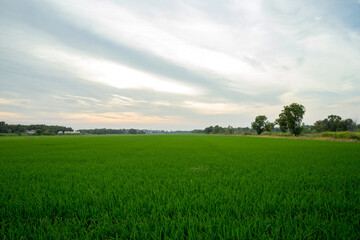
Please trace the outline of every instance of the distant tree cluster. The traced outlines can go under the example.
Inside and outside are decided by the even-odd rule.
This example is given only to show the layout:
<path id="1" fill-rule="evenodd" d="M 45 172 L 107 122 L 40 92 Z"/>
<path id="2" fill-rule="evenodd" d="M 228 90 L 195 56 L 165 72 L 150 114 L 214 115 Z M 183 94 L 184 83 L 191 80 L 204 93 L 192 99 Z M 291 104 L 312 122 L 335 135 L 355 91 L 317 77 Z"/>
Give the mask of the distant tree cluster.
<path id="1" fill-rule="evenodd" d="M 203 130 L 182 131 L 180 130 L 176 131 L 156 130 L 141 130 L 132 128 L 130 129 L 109 129 L 104 128 L 100 129 L 82 129 L 78 131 L 82 134 L 94 134 L 98 135 L 109 134 L 174 134 L 203 133 Z"/>
<path id="2" fill-rule="evenodd" d="M 267 117 L 264 115 L 260 115 L 256 117 L 254 122 L 252 122 L 251 126 L 259 135 L 263 132 L 266 131 L 270 132 L 274 130 L 274 128 L 275 124 L 268 121 L 267 122 Z"/>
<path id="3" fill-rule="evenodd" d="M 266 115 L 261 115 L 257 116 L 252 124 L 252 128 L 259 134 L 265 131 L 271 131 L 274 129 L 274 125 L 278 125 L 280 130 L 283 132 L 287 132 L 288 131 L 296 136 L 303 132 L 307 133 L 316 132 L 322 132 L 329 131 L 333 132 L 340 131 L 360 131 L 360 125 L 357 125 L 356 122 L 349 118 L 344 120 L 340 116 L 334 115 L 330 115 L 325 119 L 316 121 L 313 126 L 306 125 L 302 123 L 303 117 L 305 112 L 305 108 L 302 104 L 292 103 L 291 105 L 285 106 L 281 113 L 279 114 L 279 118 L 275 120 L 273 124 L 268 121 Z"/>
<path id="4" fill-rule="evenodd" d="M 315 122 L 313 128 L 316 132 L 333 131 L 333 132 L 338 131 L 354 131 L 358 128 L 356 124 L 353 120 L 349 118 L 344 120 L 339 116 L 335 115 L 329 115 L 326 119 L 322 120 L 319 120 Z"/>
<path id="5" fill-rule="evenodd" d="M 267 121 L 267 117 L 265 115 L 261 115 L 257 116 L 252 124 L 252 128 L 260 135 L 262 132 L 266 131 L 270 132 L 274 130 L 274 125 L 279 125 L 281 132 L 285 132 L 289 131 L 296 136 L 300 134 L 304 129 L 302 125 L 302 122 L 305 111 L 305 108 L 302 104 L 293 103 L 287 106 L 284 106 L 284 108 L 280 114 L 278 119 L 276 119 L 274 123 Z"/>
<path id="6" fill-rule="evenodd" d="M 298 135 L 305 130 L 309 132 L 310 126 L 305 126 L 302 122 L 305 111 L 305 108 L 302 104 L 293 103 L 288 106 L 284 106 L 284 108 L 280 114 L 278 119 L 274 123 L 269 121 L 265 115 L 260 115 L 256 117 L 254 123 L 253 121 L 251 125 L 252 129 L 248 128 L 234 128 L 230 126 L 226 128 L 221 127 L 217 125 L 215 127 L 211 126 L 204 129 L 204 134 L 233 134 L 235 133 L 240 134 L 244 134 L 251 133 L 255 131 L 259 135 L 266 131 L 268 132 L 279 131 L 285 132 L 290 131 L 293 135 Z M 279 125 L 279 128 L 275 128 L 275 125 Z"/>
<path id="7" fill-rule="evenodd" d="M 56 134 L 60 131 L 72 131 L 74 130 L 70 127 L 66 127 L 62 126 L 50 125 L 39 124 L 33 125 L 7 124 L 3 121 L 0 121 L 0 133 L 17 133 L 19 134 L 26 133 L 26 131 L 34 130 L 36 135 L 52 135 Z"/>
<path id="8" fill-rule="evenodd" d="M 222 127 L 218 125 L 214 126 L 210 126 L 204 129 L 203 132 L 203 133 L 208 134 L 240 134 L 249 133 L 253 131 L 251 129 L 247 127 L 245 128 L 240 128 L 242 127 L 235 128 L 229 125 L 228 127 Z"/>
<path id="9" fill-rule="evenodd" d="M 82 134 L 94 134 L 98 135 L 109 134 L 143 134 L 147 133 L 143 130 L 133 129 L 134 128 L 128 129 L 109 129 L 104 128 L 100 129 L 83 129 L 78 131 Z"/>

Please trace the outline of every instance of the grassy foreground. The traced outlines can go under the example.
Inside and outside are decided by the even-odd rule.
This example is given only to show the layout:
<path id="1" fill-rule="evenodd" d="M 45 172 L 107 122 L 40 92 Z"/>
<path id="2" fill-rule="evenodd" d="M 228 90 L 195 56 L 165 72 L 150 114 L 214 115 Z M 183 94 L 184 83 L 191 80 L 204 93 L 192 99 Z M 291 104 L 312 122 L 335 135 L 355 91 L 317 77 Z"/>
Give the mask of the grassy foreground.
<path id="1" fill-rule="evenodd" d="M 0 235 L 7 239 L 96 239 L 127 238 L 138 239 L 243 239 L 247 238 L 262 239 L 276 238 L 291 239 L 360 239 L 360 143 L 353 143 L 226 136 L 184 135 L 146 135 L 142 136 L 73 136 L 51 137 L 0 137 Z"/>

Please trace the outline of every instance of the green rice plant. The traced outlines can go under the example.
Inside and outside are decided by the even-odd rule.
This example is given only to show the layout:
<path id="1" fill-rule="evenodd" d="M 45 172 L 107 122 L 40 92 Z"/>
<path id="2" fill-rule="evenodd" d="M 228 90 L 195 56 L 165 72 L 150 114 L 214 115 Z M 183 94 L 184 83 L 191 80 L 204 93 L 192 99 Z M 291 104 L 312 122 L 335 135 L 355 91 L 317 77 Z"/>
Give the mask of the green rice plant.
<path id="1" fill-rule="evenodd" d="M 282 138 L 255 138 L 236 136 L 190 134 L 186 135 L 98 136 L 64 136 L 0 137 L 0 235 L 5 239 L 360 239 L 360 145 L 356 142 L 341 142 L 298 140 Z"/>

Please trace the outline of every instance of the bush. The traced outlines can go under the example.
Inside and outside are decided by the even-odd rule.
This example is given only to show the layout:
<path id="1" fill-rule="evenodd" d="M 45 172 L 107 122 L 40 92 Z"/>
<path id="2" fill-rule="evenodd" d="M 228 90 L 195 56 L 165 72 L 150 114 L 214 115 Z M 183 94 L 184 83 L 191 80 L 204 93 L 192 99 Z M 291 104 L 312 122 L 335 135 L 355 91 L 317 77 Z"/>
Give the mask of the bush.
<path id="1" fill-rule="evenodd" d="M 247 135 L 254 135 L 256 134 L 249 131 L 246 131 L 242 134 Z"/>
<path id="2" fill-rule="evenodd" d="M 351 132 L 345 131 L 343 132 L 325 132 L 321 133 L 321 137 L 329 137 L 337 139 L 353 139 L 360 140 L 360 133 L 356 132 Z"/>
<path id="3" fill-rule="evenodd" d="M 284 132 L 286 133 L 280 132 L 272 132 L 266 131 L 264 132 L 260 135 L 269 136 L 281 136 L 288 137 L 293 136 L 293 134 L 289 132 Z"/>
<path id="4" fill-rule="evenodd" d="M 265 131 L 261 133 L 261 135 L 268 136 L 273 135 L 272 132 L 266 131 Z"/>
<path id="5" fill-rule="evenodd" d="M 55 133 L 51 130 L 45 130 L 43 134 L 44 135 L 55 135 Z"/>
<path id="6" fill-rule="evenodd" d="M 360 133 L 358 132 L 350 132 L 349 134 L 351 138 L 351 139 L 355 139 L 360 141 Z"/>
<path id="7" fill-rule="evenodd" d="M 282 133 L 284 132 L 280 132 L 275 134 L 278 136 L 292 136 L 294 135 L 290 132 L 288 132 Z"/>

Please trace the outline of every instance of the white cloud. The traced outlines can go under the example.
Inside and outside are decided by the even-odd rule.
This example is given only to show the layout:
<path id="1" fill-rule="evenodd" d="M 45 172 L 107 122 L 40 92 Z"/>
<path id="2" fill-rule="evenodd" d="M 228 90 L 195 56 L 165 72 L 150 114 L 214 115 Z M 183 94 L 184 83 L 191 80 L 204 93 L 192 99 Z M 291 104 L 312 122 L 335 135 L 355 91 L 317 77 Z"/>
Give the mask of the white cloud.
<path id="1" fill-rule="evenodd" d="M 23 117 L 23 115 L 18 113 L 8 112 L 0 112 L 0 116 L 1 118 L 6 120 L 11 119 L 11 120 L 14 119 Z"/>
<path id="2" fill-rule="evenodd" d="M 0 105 L 6 105 L 19 107 L 23 106 L 30 105 L 32 101 L 33 100 L 28 98 L 24 98 L 14 95 L 16 96 L 11 96 L 11 98 L 0 98 Z"/>
<path id="3" fill-rule="evenodd" d="M 275 117 L 274 113 L 278 112 L 281 106 L 275 106 L 259 104 L 248 104 L 250 103 L 239 104 L 228 102 L 229 103 L 224 102 L 212 103 L 202 102 L 186 101 L 179 105 L 181 106 L 190 109 L 195 112 L 199 114 L 206 115 L 231 115 L 255 116 L 260 114 L 265 114 L 268 116 Z"/>
<path id="4" fill-rule="evenodd" d="M 241 112 L 241 106 L 235 105 L 237 104 L 225 103 L 210 103 L 198 102 L 186 101 L 183 103 L 183 107 L 191 109 L 201 114 L 210 115 L 230 114 L 239 113 L 240 110 Z"/>
<path id="5" fill-rule="evenodd" d="M 308 110 L 305 117 L 311 122 L 330 112 L 358 116 L 354 108 L 357 101 L 354 92 L 360 91 L 360 74 L 358 64 L 360 60 L 360 35 L 358 30 L 350 28 L 343 24 L 335 12 L 329 13 L 320 2 L 289 1 L 281 0 L 267 1 L 263 0 L 245 1 L 230 0 L 221 3 L 198 1 L 166 1 L 166 7 L 160 2 L 131 1 L 127 2 L 87 0 L 70 1 L 43 0 L 34 4 L 53 4 L 59 12 L 52 21 L 61 25 L 58 31 L 49 31 L 46 24 L 40 25 L 41 20 L 14 24 L 4 21 L 0 26 L 3 36 L 0 40 L 0 60 L 9 59 L 23 63 L 27 68 L 19 69 L 20 77 L 30 75 L 27 70 L 31 70 L 34 78 L 41 77 L 42 84 L 62 78 L 71 79 L 75 82 L 81 79 L 103 84 L 106 94 L 94 94 L 71 92 L 72 86 L 67 86 L 69 92 L 61 90 L 54 96 L 39 96 L 32 102 L 39 103 L 41 99 L 52 99 L 56 106 L 60 106 L 62 110 L 71 104 L 83 107 L 73 119 L 78 119 L 92 113 L 91 108 L 103 109 L 108 115 L 96 115 L 91 121 L 99 121 L 104 118 L 114 119 L 123 112 L 137 111 L 160 117 L 166 116 L 169 109 L 182 111 L 183 119 L 195 121 L 194 116 L 204 115 L 206 120 L 221 124 L 223 117 L 246 115 L 248 124 L 255 115 L 264 114 L 275 118 L 284 105 L 296 102 L 303 104 Z M 176 68 L 176 78 L 161 76 L 151 72 L 151 66 L 142 66 L 146 61 L 139 60 L 137 68 L 105 58 L 110 55 L 116 59 L 115 53 L 109 53 L 112 49 L 124 49 L 129 46 L 145 53 L 147 57 L 157 56 L 167 61 L 158 61 L 157 72 L 168 61 L 175 66 L 182 66 L 192 71 Z M 1 98 L 0 104 L 22 107 L 21 94 L 11 99 Z M 106 41 L 91 40 L 79 50 L 78 40 L 84 37 L 101 39 Z M 17 74 L 6 69 L 0 77 L 2 85 L 10 81 L 6 76 Z M 109 50 L 104 54 L 97 51 L 96 56 L 85 48 Z M 78 28 L 82 28 L 73 42 L 71 33 Z M 43 110 L 47 107 L 34 104 L 28 107 Z M 144 116 L 127 114 L 128 118 L 140 119 Z M 201 76 L 201 82 L 188 83 L 189 79 L 196 81 L 196 76 Z M 94 86 L 85 81 L 78 81 L 79 85 Z M 114 43 L 107 46 L 96 46 L 107 41 Z M 204 76 L 211 78 L 208 85 Z M 59 20 L 59 16 L 65 19 L 66 23 Z M 133 54 L 134 62 L 139 55 Z M 58 103 L 70 104 L 65 107 Z M 66 30 L 67 26 L 76 26 Z"/>
<path id="6" fill-rule="evenodd" d="M 242 60 L 242 56 L 249 52 L 245 46 L 251 46 L 253 41 L 250 37 L 259 34 L 256 29 L 246 29 L 245 33 L 239 35 L 239 31 L 226 25 L 217 23 L 206 17 L 197 11 L 189 11 L 188 8 L 177 10 L 182 11 L 183 16 L 176 18 L 170 18 L 164 21 L 162 17 L 150 19 L 144 17 L 118 5 L 111 1 L 90 1 L 54 1 L 66 14 L 70 21 L 116 43 L 130 45 L 153 53 L 157 55 L 192 69 L 213 73 L 237 81 L 241 76 L 242 80 L 250 84 L 254 81 L 259 82 L 263 81 L 265 74 L 258 71 Z M 245 37 L 249 31 L 254 31 L 251 36 Z M 83 11 L 83 7 L 86 3 L 86 11 Z M 237 45 L 236 50 L 230 47 Z M 250 49 L 253 49 L 259 45 L 257 44 Z M 225 47 L 228 42 L 230 48 Z"/>
<path id="7" fill-rule="evenodd" d="M 110 105 L 114 105 L 131 106 L 137 104 L 144 104 L 148 103 L 146 101 L 136 100 L 132 98 L 127 97 L 114 94 L 113 93 L 109 103 Z"/>
<path id="8" fill-rule="evenodd" d="M 33 50 L 34 55 L 42 59 L 47 59 L 58 62 L 75 72 L 76 75 L 86 80 L 103 83 L 120 89 L 148 89 L 161 92 L 190 95 L 195 95 L 200 93 L 200 91 L 194 88 L 164 77 L 141 71 L 108 60 L 95 58 L 70 52 L 65 50 L 56 50 L 52 48 L 42 46 Z"/>
<path id="9" fill-rule="evenodd" d="M 65 113 L 59 113 L 58 116 L 63 119 L 70 120 L 75 123 L 79 123 L 84 122 L 89 123 L 112 124 L 166 124 L 164 125 L 173 124 L 179 124 L 179 119 L 169 116 L 148 116 L 135 112 L 111 112 L 97 113 L 93 112 L 81 113 L 69 113 L 63 112 Z"/>
<path id="10" fill-rule="evenodd" d="M 332 91 L 338 90 L 338 86 L 344 73 L 357 71 L 357 66 L 349 65 L 343 70 L 338 68 L 343 67 L 342 60 L 360 59 L 359 52 L 350 51 L 360 42 L 355 38 L 348 39 L 349 34 L 342 31 L 335 30 L 326 24 L 314 23 L 314 18 L 318 17 L 320 10 L 311 5 L 298 2 L 291 2 L 280 0 L 270 2 L 258 1 L 245 2 L 233 1 L 229 2 L 226 9 L 231 14 L 236 14 L 240 17 L 234 17 L 234 21 L 226 24 L 215 20 L 189 3 L 177 4 L 173 15 L 160 13 L 151 8 L 153 14 L 145 15 L 144 11 L 131 9 L 112 1 L 53 1 L 54 4 L 60 7 L 70 21 L 116 43 L 130 45 L 145 50 L 189 68 L 214 74 L 229 80 L 223 84 L 241 92 L 248 92 L 255 87 L 258 92 L 261 87 L 279 87 L 290 83 L 291 87 L 306 89 L 305 85 L 316 83 L 317 86 Z M 299 58 L 306 59 L 301 68 L 298 63 Z M 329 68 L 324 65 L 333 62 Z M 84 5 L 88 6 L 84 12 Z"/>

